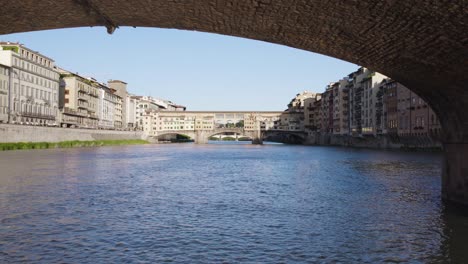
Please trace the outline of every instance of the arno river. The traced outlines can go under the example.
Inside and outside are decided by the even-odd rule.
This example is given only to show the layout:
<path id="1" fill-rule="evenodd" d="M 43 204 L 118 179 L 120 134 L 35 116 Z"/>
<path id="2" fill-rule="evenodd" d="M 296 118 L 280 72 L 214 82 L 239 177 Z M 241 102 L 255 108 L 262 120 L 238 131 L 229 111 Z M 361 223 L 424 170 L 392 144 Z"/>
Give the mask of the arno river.
<path id="1" fill-rule="evenodd" d="M 0 152 L 0 263 L 160 263 L 164 262 L 203 263 L 362 263 L 390 262 L 461 263 L 468 261 L 468 217 L 443 207 L 440 196 L 441 155 L 324 147 L 237 144 L 221 145 L 168 144 L 136 146 Z"/>

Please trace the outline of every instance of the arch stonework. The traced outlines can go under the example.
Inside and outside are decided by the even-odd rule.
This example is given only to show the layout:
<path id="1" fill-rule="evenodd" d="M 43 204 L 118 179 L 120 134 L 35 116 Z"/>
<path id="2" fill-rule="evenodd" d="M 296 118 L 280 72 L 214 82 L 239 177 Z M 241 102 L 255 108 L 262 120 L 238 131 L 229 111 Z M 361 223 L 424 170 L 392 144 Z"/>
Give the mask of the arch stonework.
<path id="1" fill-rule="evenodd" d="M 252 138 L 254 144 L 260 144 L 264 141 L 261 140 L 261 135 L 260 131 L 250 131 L 239 128 L 230 129 L 228 128 L 219 128 L 211 130 L 188 130 L 166 131 L 162 131 L 151 137 L 158 138 L 167 135 L 174 135 L 179 134 L 186 135 L 193 139 L 196 144 L 207 144 L 210 137 L 218 134 L 225 133 L 236 133 L 244 135 L 248 137 Z"/>
<path id="2" fill-rule="evenodd" d="M 208 143 L 208 139 L 212 136 L 223 133 L 236 133 L 241 134 L 248 137 L 252 139 L 252 143 L 255 144 L 262 144 L 263 142 L 260 135 L 260 131 L 252 131 L 241 129 L 243 128 L 232 129 L 220 128 L 222 129 L 204 130 L 199 130 L 195 131 L 195 143 L 201 144 L 205 144 Z"/>
<path id="3" fill-rule="evenodd" d="M 56 1 L 17 0 L 3 2 L 0 11 L 0 34 L 50 29 L 89 26 L 106 26 L 110 34 L 119 26 L 156 27 L 203 31 L 265 41 L 324 54 L 365 66 L 395 79 L 411 89 L 428 102 L 439 116 L 444 130 L 443 136 L 445 157 L 443 181 L 443 198 L 468 205 L 468 121 L 468 94 L 466 87 L 468 80 L 468 0 L 412 1 L 370 0 L 328 0 L 293 1 L 289 0 L 222 0 L 148 1 L 126 0 L 78 0 Z"/>
<path id="4" fill-rule="evenodd" d="M 154 138 L 159 138 L 163 136 L 170 135 L 185 135 L 193 139 L 195 138 L 195 132 L 191 130 L 185 130 L 183 131 L 165 131 L 161 132 L 154 136 Z"/>

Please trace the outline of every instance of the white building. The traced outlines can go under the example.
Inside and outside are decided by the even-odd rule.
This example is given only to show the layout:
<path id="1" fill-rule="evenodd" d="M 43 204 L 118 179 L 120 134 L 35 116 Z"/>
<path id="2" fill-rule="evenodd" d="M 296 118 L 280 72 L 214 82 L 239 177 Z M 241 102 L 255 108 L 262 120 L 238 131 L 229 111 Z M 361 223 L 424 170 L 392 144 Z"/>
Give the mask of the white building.
<path id="1" fill-rule="evenodd" d="M 345 135 L 349 133 L 349 89 L 348 85 L 349 83 L 347 78 L 344 78 L 339 81 L 333 84 L 332 88 L 333 96 L 333 134 L 338 135 Z"/>
<path id="2" fill-rule="evenodd" d="M 8 107 L 9 101 L 8 103 L 9 85 L 9 67 L 0 64 L 0 123 L 7 123 L 8 121 Z"/>
<path id="3" fill-rule="evenodd" d="M 298 94 L 292 99 L 288 105 L 288 109 L 282 114 L 280 119 L 278 122 L 277 128 L 281 130 L 294 131 L 304 131 L 304 126 L 305 124 L 304 119 L 304 115 L 305 101 L 310 98 L 315 98 L 316 94 L 309 91 L 305 91 Z"/>
<path id="4" fill-rule="evenodd" d="M 143 122 L 143 115 L 145 115 L 148 110 L 154 110 L 158 111 L 159 110 L 164 109 L 162 105 L 156 104 L 152 97 L 148 96 L 135 96 L 135 99 L 139 102 L 136 104 L 135 119 L 136 123 L 136 127 L 139 128 L 143 127 L 144 123 Z"/>
<path id="5" fill-rule="evenodd" d="M 168 131 L 176 133 L 178 131 L 187 131 L 189 130 L 194 131 L 195 129 L 196 114 L 178 115 L 168 115 L 166 114 L 163 116 L 160 115 L 161 112 L 153 109 L 149 109 L 142 115 L 140 119 L 142 124 L 143 130 L 147 135 L 155 136 L 158 132 L 163 131 Z M 201 120 L 200 124 L 205 124 L 205 128 L 207 123 L 203 123 L 203 119 L 199 119 Z M 210 121 L 211 126 L 209 127 L 213 128 L 212 124 Z M 211 115 L 209 116 L 212 118 L 214 117 Z"/>
<path id="6" fill-rule="evenodd" d="M 98 128 L 99 94 L 100 86 L 94 78 L 87 78 L 71 72 L 61 69 L 59 69 L 60 75 L 61 73 L 59 106 L 61 113 L 61 127 L 75 127 L 95 129 Z"/>
<path id="7" fill-rule="evenodd" d="M 127 92 L 127 83 L 123 81 L 119 80 L 109 80 L 108 83 L 108 87 L 111 88 L 118 97 L 117 98 L 118 102 L 115 109 L 116 110 L 115 115 L 115 127 L 118 128 L 126 129 L 128 124 L 127 117 L 127 102 L 126 98 L 128 93 Z"/>
<path id="8" fill-rule="evenodd" d="M 363 66 L 359 70 L 349 75 L 350 89 L 349 93 L 350 97 L 349 99 L 350 105 L 350 123 L 351 133 L 354 135 L 377 135 L 376 124 L 375 105 L 377 101 L 377 94 L 380 84 L 384 78 L 388 77 L 377 72 L 371 71 Z"/>
<path id="9" fill-rule="evenodd" d="M 0 64 L 10 68 L 9 82 L 10 120 L 11 123 L 54 126 L 59 124 L 58 98 L 59 88 L 59 74 L 56 70 L 53 60 L 18 43 L 0 42 Z"/>
<path id="10" fill-rule="evenodd" d="M 137 122 L 136 118 L 137 112 L 137 106 L 139 102 L 139 101 L 135 96 L 128 94 L 126 96 L 126 119 L 127 125 L 126 127 L 131 130 L 135 129 L 136 127 Z"/>
<path id="11" fill-rule="evenodd" d="M 117 95 L 114 94 L 110 88 L 101 83 L 99 93 L 99 122 L 98 127 L 102 129 L 115 129 L 115 123 L 116 119 L 115 118 L 116 106 L 118 102 Z"/>

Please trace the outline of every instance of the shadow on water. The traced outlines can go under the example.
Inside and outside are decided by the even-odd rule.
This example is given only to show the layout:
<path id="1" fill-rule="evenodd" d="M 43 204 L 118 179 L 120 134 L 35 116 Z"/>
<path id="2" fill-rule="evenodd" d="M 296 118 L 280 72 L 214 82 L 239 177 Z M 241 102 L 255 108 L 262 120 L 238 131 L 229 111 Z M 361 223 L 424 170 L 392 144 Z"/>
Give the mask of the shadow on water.
<path id="1" fill-rule="evenodd" d="M 441 221 L 443 225 L 443 241 L 441 245 L 442 259 L 434 259 L 434 262 L 457 263 L 468 263 L 468 208 L 459 206 L 452 204 L 446 204 L 441 212 Z"/>

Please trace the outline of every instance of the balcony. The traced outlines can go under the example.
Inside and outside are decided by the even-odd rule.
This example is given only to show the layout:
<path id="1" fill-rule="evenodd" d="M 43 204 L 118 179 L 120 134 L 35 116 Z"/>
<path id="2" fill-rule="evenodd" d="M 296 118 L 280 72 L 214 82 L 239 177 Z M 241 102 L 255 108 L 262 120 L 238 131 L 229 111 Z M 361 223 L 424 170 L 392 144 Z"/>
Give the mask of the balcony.
<path id="1" fill-rule="evenodd" d="M 31 112 L 27 111 L 22 111 L 24 112 L 20 112 L 19 114 L 24 117 L 37 118 L 41 119 L 54 120 L 56 119 L 54 115 L 47 115 L 36 113 Z"/>
<path id="2" fill-rule="evenodd" d="M 87 101 L 89 97 L 85 94 L 80 92 L 78 94 L 78 100 L 82 100 Z"/>
<path id="3" fill-rule="evenodd" d="M 79 99 L 78 104 L 79 109 L 80 107 L 83 108 L 87 108 L 89 107 L 89 103 L 85 101 L 80 101 Z"/>
<path id="4" fill-rule="evenodd" d="M 78 87 L 78 92 L 87 93 L 89 93 L 88 89 L 84 87 Z"/>
<path id="5" fill-rule="evenodd" d="M 65 107 L 62 112 L 64 114 L 78 116 L 85 117 L 88 115 L 81 112 L 76 111 L 76 110 Z"/>

